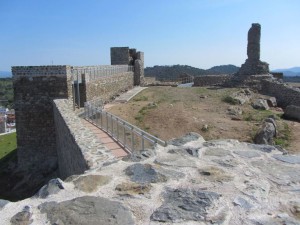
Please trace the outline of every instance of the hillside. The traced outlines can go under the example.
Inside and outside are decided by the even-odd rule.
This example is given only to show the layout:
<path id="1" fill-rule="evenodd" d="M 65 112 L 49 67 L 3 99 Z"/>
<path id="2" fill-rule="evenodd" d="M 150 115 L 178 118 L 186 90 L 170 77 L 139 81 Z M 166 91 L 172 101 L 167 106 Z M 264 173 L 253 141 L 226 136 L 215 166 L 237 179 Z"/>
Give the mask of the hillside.
<path id="1" fill-rule="evenodd" d="M 9 71 L 0 71 L 0 78 L 8 78 L 12 77 L 12 73 Z"/>
<path id="2" fill-rule="evenodd" d="M 239 68 L 233 65 L 227 65 L 215 66 L 207 70 L 194 67 L 186 65 L 175 65 L 171 66 L 162 66 L 146 67 L 145 70 L 145 76 L 151 77 L 162 78 L 176 78 L 180 75 L 186 73 L 193 76 L 209 75 L 224 74 L 229 74 L 237 72 Z"/>
<path id="3" fill-rule="evenodd" d="M 283 69 L 276 69 L 271 72 L 281 72 L 285 75 L 283 76 L 300 76 L 300 67 L 291 67 L 293 68 Z"/>
<path id="4" fill-rule="evenodd" d="M 14 100 L 13 93 L 13 87 L 12 78 L 0 78 L 0 106 L 2 106 L 6 107 L 11 108 Z"/>

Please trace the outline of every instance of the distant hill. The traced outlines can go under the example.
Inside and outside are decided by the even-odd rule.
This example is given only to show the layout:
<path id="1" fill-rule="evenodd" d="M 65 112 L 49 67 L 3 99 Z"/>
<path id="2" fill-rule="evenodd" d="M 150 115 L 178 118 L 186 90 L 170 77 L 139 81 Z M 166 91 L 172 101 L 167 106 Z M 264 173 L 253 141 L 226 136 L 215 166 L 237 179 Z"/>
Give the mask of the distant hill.
<path id="1" fill-rule="evenodd" d="M 284 76 L 283 79 L 284 82 L 287 82 L 300 83 L 300 76 Z"/>
<path id="2" fill-rule="evenodd" d="M 9 71 L 0 71 L 0 78 L 3 78 L 12 77 L 12 73 Z"/>
<path id="3" fill-rule="evenodd" d="M 233 65 L 228 64 L 230 65 L 227 65 L 215 66 L 205 71 L 209 72 L 209 74 L 230 74 L 238 72 L 238 70 L 241 68 Z"/>
<path id="4" fill-rule="evenodd" d="M 283 69 L 277 69 L 271 71 L 273 72 L 281 72 L 285 75 L 283 76 L 300 76 L 300 67 L 291 67 L 293 68 Z"/>
<path id="5" fill-rule="evenodd" d="M 176 78 L 180 75 L 186 73 L 193 76 L 209 75 L 226 74 L 231 74 L 237 72 L 239 68 L 233 65 L 227 65 L 215 66 L 207 70 L 194 67 L 186 65 L 174 65 L 170 66 L 162 66 L 146 67 L 145 70 L 145 76 L 151 77 L 162 78 Z"/>

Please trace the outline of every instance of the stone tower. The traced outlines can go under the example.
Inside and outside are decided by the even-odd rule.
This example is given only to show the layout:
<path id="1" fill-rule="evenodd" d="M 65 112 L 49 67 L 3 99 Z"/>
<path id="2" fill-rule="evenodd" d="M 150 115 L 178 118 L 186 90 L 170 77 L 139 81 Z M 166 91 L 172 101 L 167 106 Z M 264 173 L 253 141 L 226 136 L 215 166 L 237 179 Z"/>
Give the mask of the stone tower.
<path id="1" fill-rule="evenodd" d="M 237 75 L 243 76 L 254 75 L 265 74 L 269 74 L 269 64 L 265 62 L 260 61 L 260 47 L 261 29 L 261 25 L 257 23 L 253 23 L 251 28 L 250 28 L 248 32 L 248 36 L 247 55 L 248 57 L 245 62 L 241 67 Z"/>

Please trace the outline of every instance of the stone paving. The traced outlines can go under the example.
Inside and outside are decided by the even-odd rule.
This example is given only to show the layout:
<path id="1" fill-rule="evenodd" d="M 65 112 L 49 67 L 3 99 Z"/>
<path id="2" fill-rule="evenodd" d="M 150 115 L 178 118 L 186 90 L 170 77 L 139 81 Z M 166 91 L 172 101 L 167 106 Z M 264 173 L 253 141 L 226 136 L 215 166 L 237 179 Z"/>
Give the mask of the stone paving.
<path id="1" fill-rule="evenodd" d="M 128 155 L 129 153 L 112 138 L 105 132 L 97 127 L 91 123 L 83 119 L 83 123 L 85 127 L 91 130 L 100 140 L 107 149 L 111 151 L 114 156 L 118 158 L 121 158 Z"/>
<path id="2" fill-rule="evenodd" d="M 83 122 L 84 126 L 92 131 L 100 140 L 107 149 L 111 151 L 114 156 L 118 158 L 121 158 L 130 154 L 111 137 L 105 132 L 86 120 L 83 120 Z M 143 87 L 137 86 L 132 89 L 122 94 L 118 97 L 111 103 L 105 105 L 103 109 L 106 109 L 116 104 L 126 103 L 136 95 L 143 90 L 147 88 L 148 87 Z"/>

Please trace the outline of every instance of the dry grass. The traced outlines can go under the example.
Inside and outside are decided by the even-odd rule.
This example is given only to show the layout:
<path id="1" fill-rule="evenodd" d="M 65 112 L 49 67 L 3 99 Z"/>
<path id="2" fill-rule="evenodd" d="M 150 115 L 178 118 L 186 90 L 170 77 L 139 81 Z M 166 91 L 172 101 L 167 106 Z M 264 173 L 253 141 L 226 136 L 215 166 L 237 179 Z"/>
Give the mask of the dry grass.
<path id="1" fill-rule="evenodd" d="M 259 128 L 261 121 L 270 115 L 276 115 L 279 129 L 279 133 L 287 131 L 291 124 L 280 119 L 281 112 L 270 110 L 261 111 L 253 109 L 249 103 L 239 107 L 243 110 L 243 113 L 238 121 L 232 120 L 232 116 L 228 115 L 227 110 L 231 104 L 224 102 L 224 98 L 239 89 L 233 88 L 213 88 L 197 87 L 189 88 L 167 87 L 151 87 L 141 92 L 126 104 L 116 105 L 110 108 L 109 111 L 137 126 L 162 139 L 167 140 L 181 136 L 189 132 L 196 132 L 201 134 L 206 140 L 227 138 L 230 139 L 236 139 L 243 141 L 251 142 L 255 131 Z M 292 135 L 282 135 L 281 138 L 287 137 L 293 139 Z M 285 148 L 291 143 L 283 143 Z"/>

